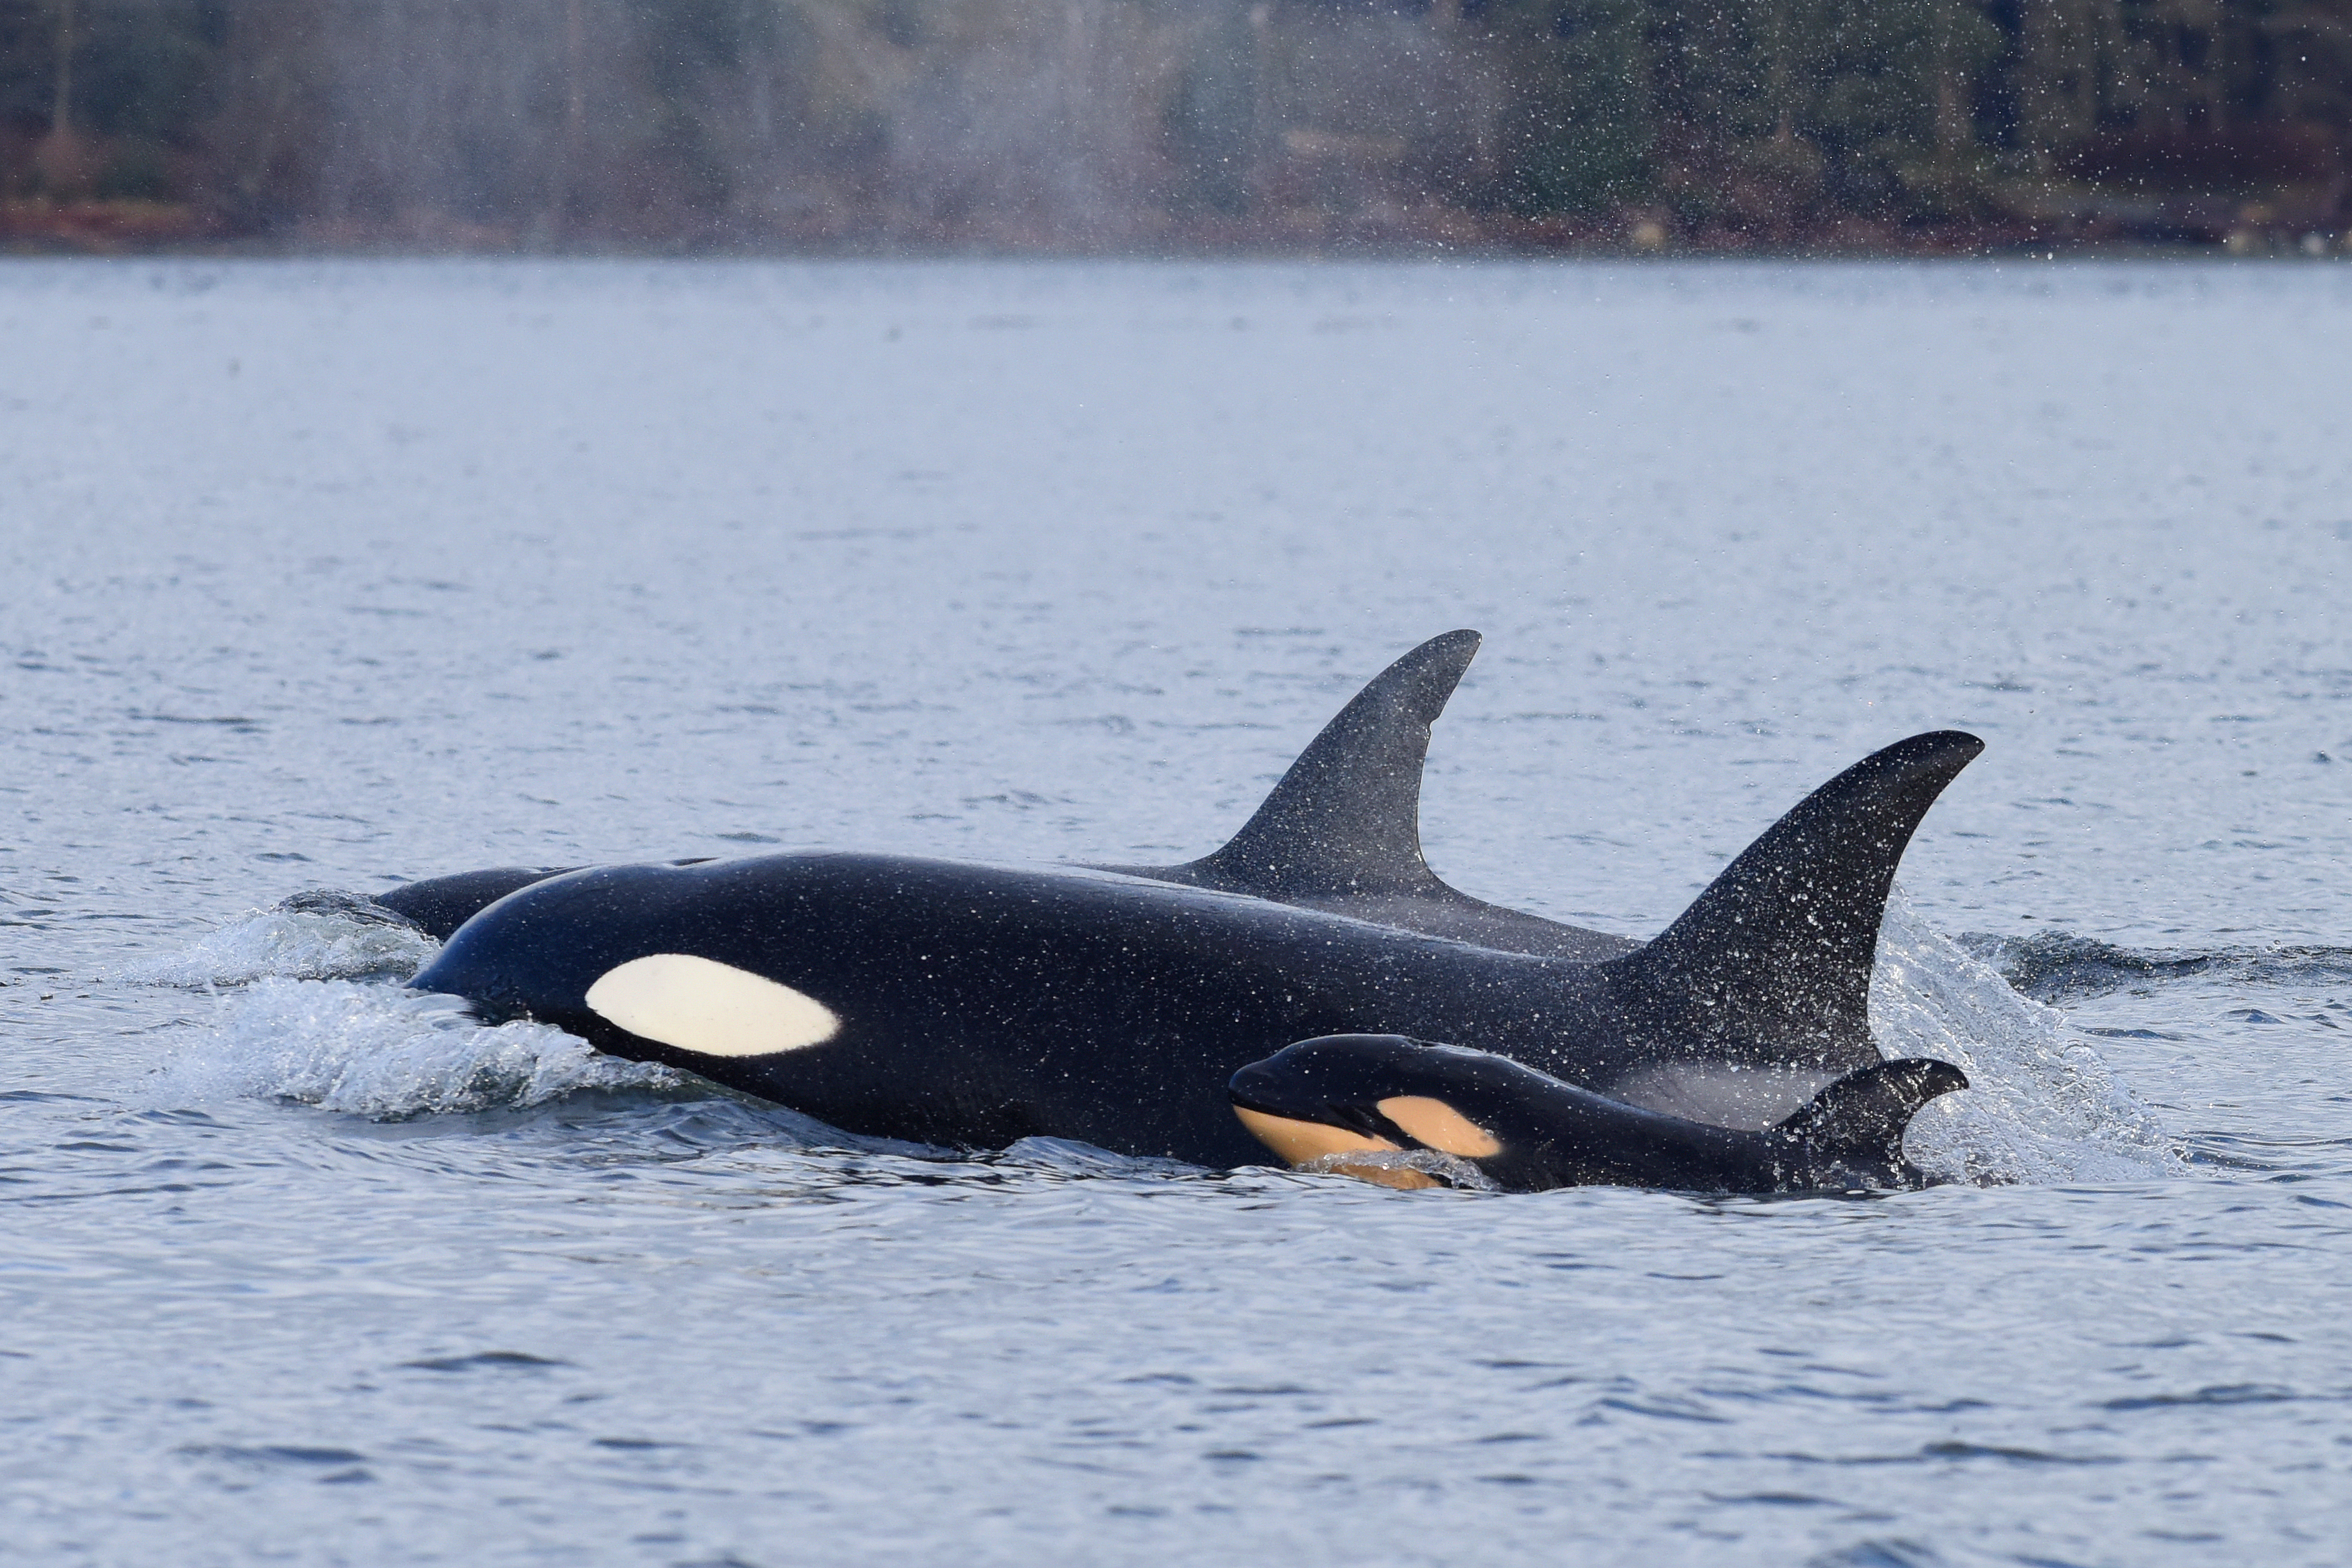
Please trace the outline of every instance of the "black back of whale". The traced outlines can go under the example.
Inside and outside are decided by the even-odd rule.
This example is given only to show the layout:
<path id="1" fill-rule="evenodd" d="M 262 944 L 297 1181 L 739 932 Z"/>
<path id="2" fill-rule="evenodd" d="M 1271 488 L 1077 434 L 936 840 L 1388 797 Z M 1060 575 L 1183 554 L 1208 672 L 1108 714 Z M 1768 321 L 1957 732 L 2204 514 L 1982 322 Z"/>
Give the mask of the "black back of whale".
<path id="1" fill-rule="evenodd" d="M 373 896 L 373 902 L 394 912 L 436 939 L 444 942 L 475 914 L 510 893 L 577 868 L 495 868 L 419 880 Z"/>
<path id="2" fill-rule="evenodd" d="M 1749 847 L 1664 935 L 1643 946 L 1486 904 L 1444 887 L 1422 859 L 1417 824 L 1420 769 L 1433 720 L 1477 646 L 1475 634 L 1454 633 L 1402 658 L 1334 719 L 1232 844 L 1202 860 L 1165 868 L 1013 869 L 878 856 L 790 855 L 702 864 L 614 868 L 537 879 L 529 872 L 486 874 L 478 892 L 522 877 L 457 930 L 416 985 L 466 995 L 492 1016 L 528 1015 L 564 1026 L 620 1055 L 675 1063 L 856 1131 L 980 1146 L 1043 1132 L 1118 1150 L 1227 1165 L 1260 1157 L 1224 1107 L 1223 1085 L 1237 1068 L 1310 1035 L 1393 1033 L 1474 1045 L 1628 1103 L 1731 1125 L 1769 1125 L 1833 1079 L 1878 1060 L 1867 1026 L 1867 990 L 1879 925 L 1897 861 L 1928 805 L 1982 746 L 1957 731 L 1916 736 L 1875 753 L 1810 795 Z M 688 952 L 768 976 L 817 998 L 845 1019 L 841 1034 L 814 1047 L 753 1058 L 709 1058 L 624 1033 L 585 1006 L 586 989 L 613 966 L 655 952 Z"/>
<path id="3" fill-rule="evenodd" d="M 1367 685 L 1316 737 L 1236 837 L 1213 854 L 1172 867 L 1108 866 L 1097 868 L 1171 883 L 1236 892 L 1506 951 L 1593 962 L 1630 952 L 1640 943 L 1615 934 L 1569 925 L 1475 899 L 1443 883 L 1427 866 L 1420 843 L 1419 800 L 1431 731 L 1481 644 L 1479 634 L 1464 629 L 1433 638 L 1403 656 Z M 573 868 L 500 868 L 414 881 L 374 898 L 440 941 L 497 899 Z"/>

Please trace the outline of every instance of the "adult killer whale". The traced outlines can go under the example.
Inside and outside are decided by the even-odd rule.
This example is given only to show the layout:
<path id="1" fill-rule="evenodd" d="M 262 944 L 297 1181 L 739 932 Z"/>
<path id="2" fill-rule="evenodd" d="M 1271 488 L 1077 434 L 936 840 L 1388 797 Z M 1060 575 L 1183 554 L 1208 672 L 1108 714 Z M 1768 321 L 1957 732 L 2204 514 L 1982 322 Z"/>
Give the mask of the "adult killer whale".
<path id="1" fill-rule="evenodd" d="M 1982 744 L 1954 731 L 1916 736 L 1874 753 L 1808 796 L 1743 853 L 1665 933 L 1644 944 L 1484 903 L 1440 883 L 1420 851 L 1418 798 L 1430 728 L 1479 646 L 1476 633 L 1456 631 L 1416 647 L 1374 680 L 1318 736 L 1232 843 L 1176 867 L 1010 867 L 835 851 L 583 869 L 504 868 L 408 884 L 377 901 L 447 941 L 413 986 L 463 996 L 486 1019 L 531 1017 L 561 1026 L 620 1057 L 673 1064 L 858 1133 L 982 1148 L 1042 1134 L 1221 1168 L 1256 1162 L 1263 1149 L 1227 1096 L 1235 1074 L 1299 1042 L 1340 1036 L 1403 1036 L 1482 1053 L 1600 1103 L 1597 1136 L 1706 1138 L 1713 1131 L 1853 1139 L 1853 1105 L 1870 1107 L 1875 1149 L 1895 1148 L 1918 1104 L 1965 1081 L 1948 1066 L 1909 1093 L 1864 1092 L 1872 1082 L 1912 1084 L 1918 1064 L 1883 1063 L 1868 1032 L 1866 997 L 1879 926 L 1897 861 L 1927 808 Z M 1551 1166 L 1567 1179 L 1752 1187 L 1727 1165 L 1633 1161 Z M 1782 1162 L 1787 1185 L 1851 1168 L 1827 1154 Z M 1258 1114 L 1316 1125 L 1315 1108 L 1285 1104 Z"/>

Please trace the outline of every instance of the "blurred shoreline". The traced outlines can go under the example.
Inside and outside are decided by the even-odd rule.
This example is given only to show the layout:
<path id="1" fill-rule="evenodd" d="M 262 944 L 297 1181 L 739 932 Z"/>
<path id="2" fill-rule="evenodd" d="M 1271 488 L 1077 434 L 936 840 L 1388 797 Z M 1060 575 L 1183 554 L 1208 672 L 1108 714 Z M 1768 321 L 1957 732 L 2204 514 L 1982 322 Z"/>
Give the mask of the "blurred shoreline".
<path id="1" fill-rule="evenodd" d="M 195 256 L 279 258 L 403 256 L 849 258 L 994 257 L 1218 259 L 1412 257 L 1822 259 L 1959 258 L 2032 256 L 2273 258 L 2315 261 L 2352 259 L 2352 234 L 2210 218 L 2151 224 L 2011 222 L 1964 227 L 1912 228 L 1853 219 L 1801 237 L 1760 242 L 1735 233 L 1679 233 L 1645 214 L 1524 219 L 1446 210 L 1366 215 L 1305 214 L 1287 220 L 1179 226 L 1105 244 L 996 226 L 983 232 L 842 226 L 761 232 L 712 230 L 688 235 L 553 237 L 543 232 L 427 214 L 394 225 L 317 224 L 263 233 L 245 232 L 193 205 L 129 199 L 36 200 L 0 201 L 0 258 Z"/>
<path id="2" fill-rule="evenodd" d="M 2150 250 L 2321 257 L 2352 250 L 2352 0 L 1719 0 L 1702 9 L 1670 0 L 0 0 L 0 251 L 127 253 L 218 247 L 290 253 L 1221 255 L 1395 251 L 1871 257 Z"/>

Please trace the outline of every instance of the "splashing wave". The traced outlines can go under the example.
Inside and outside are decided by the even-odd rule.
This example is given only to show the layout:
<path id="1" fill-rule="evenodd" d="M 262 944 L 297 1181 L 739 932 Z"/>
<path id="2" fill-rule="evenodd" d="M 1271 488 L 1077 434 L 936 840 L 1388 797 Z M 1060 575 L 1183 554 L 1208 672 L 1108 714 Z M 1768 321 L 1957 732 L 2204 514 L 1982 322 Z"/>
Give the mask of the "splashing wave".
<path id="1" fill-rule="evenodd" d="M 2055 1010 L 2019 994 L 2000 973 L 1920 921 L 1897 890 L 1888 906 L 1869 998 L 1873 1028 L 1883 1053 L 1890 1058 L 1921 1056 L 1950 1060 L 1969 1074 L 1971 1089 L 1931 1103 L 1914 1121 L 1906 1146 L 1913 1161 L 1937 1179 L 1990 1184 L 2137 1181 L 2179 1173 L 2187 1168 L 2178 1142 L 2111 1073 L 2100 1055 Z"/>
<path id="2" fill-rule="evenodd" d="M 267 977 L 321 980 L 382 976 L 404 979 L 415 973 L 439 952 L 439 944 L 414 924 L 357 895 L 318 890 L 299 895 L 223 927 L 179 952 L 149 960 L 121 976 L 136 984 L 193 987 L 245 985 Z"/>
<path id="3" fill-rule="evenodd" d="M 454 999 L 371 984 L 271 976 L 225 1000 L 222 1015 L 159 1074 L 158 1093 L 180 1106 L 235 1096 L 278 1099 L 378 1120 L 541 1104 L 581 1090 L 671 1088 L 683 1080 L 670 1069 L 601 1055 L 585 1042 L 550 1026 L 520 1022 L 486 1027 Z"/>
<path id="4" fill-rule="evenodd" d="M 1405 1173 L 1431 1178 L 1439 1184 L 1452 1189 L 1493 1192 L 1496 1184 L 1472 1163 L 1433 1149 L 1404 1151 L 1353 1151 L 1323 1155 L 1295 1168 L 1300 1172 L 1320 1174 L 1343 1174 L 1360 1180 L 1382 1182 L 1384 1173 Z"/>

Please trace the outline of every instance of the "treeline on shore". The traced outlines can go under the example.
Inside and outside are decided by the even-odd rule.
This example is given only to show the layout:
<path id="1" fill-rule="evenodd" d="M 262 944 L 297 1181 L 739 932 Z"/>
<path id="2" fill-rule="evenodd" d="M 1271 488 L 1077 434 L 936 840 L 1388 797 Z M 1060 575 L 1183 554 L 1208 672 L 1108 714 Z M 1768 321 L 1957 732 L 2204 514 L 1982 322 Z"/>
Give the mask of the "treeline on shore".
<path id="1" fill-rule="evenodd" d="M 2352 0 L 0 0 L 0 239 L 101 246 L 251 239 L 294 247 L 1151 249 L 1379 242 L 1730 250 L 1929 250 L 2109 241 L 2334 248 L 2352 219 Z"/>

